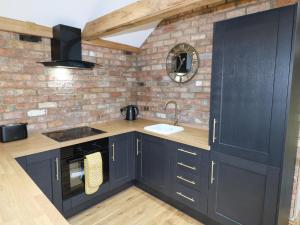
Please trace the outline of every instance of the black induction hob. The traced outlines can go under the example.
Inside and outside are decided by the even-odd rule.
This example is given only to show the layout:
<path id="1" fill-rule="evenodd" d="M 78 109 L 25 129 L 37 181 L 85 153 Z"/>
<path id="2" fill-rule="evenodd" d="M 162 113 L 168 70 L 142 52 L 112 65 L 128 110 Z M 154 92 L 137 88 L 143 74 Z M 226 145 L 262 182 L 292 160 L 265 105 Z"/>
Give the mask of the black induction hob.
<path id="1" fill-rule="evenodd" d="M 81 127 L 63 130 L 45 133 L 42 134 L 56 141 L 61 142 L 77 139 L 95 135 L 105 133 L 105 131 L 95 129 L 90 127 L 84 126 L 85 127 Z"/>

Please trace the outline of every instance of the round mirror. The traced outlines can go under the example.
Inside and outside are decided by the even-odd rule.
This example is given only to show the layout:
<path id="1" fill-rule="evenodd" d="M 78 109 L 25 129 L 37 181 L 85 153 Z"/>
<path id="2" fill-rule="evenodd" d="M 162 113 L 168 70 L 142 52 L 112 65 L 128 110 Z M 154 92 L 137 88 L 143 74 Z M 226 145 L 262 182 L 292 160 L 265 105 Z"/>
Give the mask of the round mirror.
<path id="1" fill-rule="evenodd" d="M 198 71 L 199 63 L 199 56 L 197 51 L 190 45 L 185 43 L 181 43 L 172 48 L 167 57 L 166 64 L 167 72 L 170 78 L 174 81 L 178 83 L 183 83 L 187 82 L 193 78 L 197 72 Z"/>

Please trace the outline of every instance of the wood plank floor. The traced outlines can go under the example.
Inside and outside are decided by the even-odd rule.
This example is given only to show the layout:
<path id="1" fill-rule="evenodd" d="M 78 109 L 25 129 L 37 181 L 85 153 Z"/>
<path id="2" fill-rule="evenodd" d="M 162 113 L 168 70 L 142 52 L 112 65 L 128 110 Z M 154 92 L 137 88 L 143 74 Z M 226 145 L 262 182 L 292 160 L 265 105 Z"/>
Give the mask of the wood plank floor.
<path id="1" fill-rule="evenodd" d="M 135 187 L 132 187 L 85 211 L 69 219 L 70 225 L 204 225 L 169 205 L 154 197 Z"/>

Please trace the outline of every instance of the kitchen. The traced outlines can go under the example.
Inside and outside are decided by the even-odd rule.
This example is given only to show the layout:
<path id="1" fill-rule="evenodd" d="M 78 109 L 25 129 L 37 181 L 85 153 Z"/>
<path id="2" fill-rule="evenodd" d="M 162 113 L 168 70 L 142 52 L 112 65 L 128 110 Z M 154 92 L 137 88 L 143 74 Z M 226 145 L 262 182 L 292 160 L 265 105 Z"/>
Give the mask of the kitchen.
<path id="1" fill-rule="evenodd" d="M 252 27 L 267 32 L 259 35 L 254 32 L 247 43 L 243 32 L 230 34 L 228 45 L 233 44 L 230 50 L 238 55 L 242 52 L 260 53 L 258 61 L 250 53 L 248 65 L 259 65 L 252 70 L 262 69 L 266 75 L 261 81 L 246 79 L 228 83 L 228 91 L 240 86 L 239 96 L 231 96 L 234 92 L 227 92 L 227 98 L 234 98 L 236 105 L 227 105 L 226 118 L 232 118 L 230 110 L 239 110 L 234 117 L 239 122 L 239 126 L 224 121 L 225 133 L 224 140 L 236 142 L 235 149 L 228 149 L 227 145 L 219 142 L 219 88 L 218 67 L 221 61 L 215 46 L 220 46 L 220 41 L 215 34 L 223 31 L 221 27 L 227 25 L 225 20 L 288 5 L 294 2 L 274 1 L 234 1 L 199 9 L 182 15 L 177 14 L 159 23 L 138 49 L 124 44 L 120 45 L 98 46 L 91 40 L 85 40 L 82 45 L 83 60 L 97 64 L 93 70 L 82 70 L 46 67 L 36 62 L 51 61 L 51 41 L 52 29 L 43 27 L 38 32 L 28 25 L 31 35 L 41 37 L 40 41 L 24 36 L 27 41 L 21 40 L 19 33 L 28 34 L 24 23 L 11 27 L 11 20 L 1 19 L 0 34 L 1 108 L 1 124 L 18 123 L 28 123 L 29 137 L 24 140 L 1 144 L 1 193 L 0 222 L 4 224 L 69 224 L 45 196 L 46 195 L 70 222 L 76 224 L 144 224 L 174 224 L 178 223 L 185 224 L 287 224 L 289 217 L 291 225 L 297 221 L 297 183 L 295 181 L 293 195 L 286 189 L 291 209 L 277 210 L 277 197 L 282 191 L 276 190 L 280 177 L 290 178 L 288 188 L 292 188 L 291 178 L 295 175 L 293 165 L 281 170 L 290 173 L 285 176 L 277 176 L 281 158 L 278 153 L 282 151 L 280 141 L 285 135 L 285 129 L 278 127 L 281 123 L 271 123 L 280 132 L 269 134 L 265 122 L 269 114 L 264 111 L 270 109 L 271 88 L 274 74 L 268 72 L 274 65 L 275 51 L 270 51 L 275 35 L 278 24 L 271 29 Z M 95 195 L 76 194 L 72 197 L 63 199 L 61 186 L 62 164 L 56 162 L 57 158 L 62 160 L 62 152 L 68 152 L 67 147 L 103 139 L 109 149 L 109 176 L 125 176 L 118 180 L 110 177 L 108 188 L 103 184 Z M 169 71 L 172 57 L 177 52 L 179 43 L 187 43 L 183 48 L 197 58 L 192 65 L 191 71 L 196 73 L 190 80 L 181 82 Z M 73 140 L 58 142 L 40 134 L 86 126 L 106 132 L 104 133 Z M 153 217 L 134 208 L 120 211 L 117 202 L 128 198 L 139 194 L 149 201 L 149 210 L 146 203 L 141 206 L 145 212 L 153 213 Z M 143 129 L 148 126 L 161 123 L 170 124 L 177 122 L 184 130 L 171 135 L 159 134 Z M 274 138 L 271 155 L 259 152 L 243 152 L 239 146 L 246 144 L 263 146 L 267 135 Z M 125 121 L 119 110 L 127 105 L 137 105 L 139 110 L 138 118 L 132 122 Z M 279 103 L 288 103 L 279 87 L 277 92 L 273 91 L 279 106 L 271 109 L 278 121 L 284 121 Z M 197 154 L 195 165 L 201 171 L 200 175 L 193 171 L 180 170 L 181 174 L 177 174 L 176 164 L 181 163 L 194 169 L 193 160 L 188 157 Z M 257 94 L 266 105 L 250 103 L 262 114 L 258 114 L 253 110 L 248 114 L 241 109 L 248 110 L 251 99 Z M 127 167 L 112 168 L 120 156 Z M 287 44 L 282 40 L 284 58 L 289 54 Z M 107 212 L 109 205 L 117 205 L 116 214 Z M 293 28 L 287 25 L 281 26 L 292 31 L 281 32 L 291 36 Z M 219 30 L 213 32 L 213 23 L 220 21 Z M 247 71 L 251 69 L 236 66 L 228 69 Z M 223 179 L 220 175 L 230 171 L 235 174 Z M 227 65 L 238 65 L 238 58 L 230 60 Z M 126 212 L 137 217 L 126 222 Z M 268 181 L 268 193 L 259 189 Z M 156 210 L 153 204 L 167 214 L 166 218 Z M 223 203 L 213 198 L 213 193 L 218 193 Z M 279 82 L 282 86 L 288 77 L 287 73 Z M 243 171 L 250 171 L 247 177 L 239 177 Z M 257 195 L 245 197 L 246 192 L 253 193 L 252 187 Z M 290 161 L 296 161 L 296 153 L 294 149 Z M 144 181 L 139 178 L 139 170 L 144 172 Z M 235 185 L 246 189 L 229 190 Z M 39 177 L 36 186 L 30 178 Z M 248 170 L 232 171 L 235 166 Z M 220 193 L 216 185 L 222 180 Z M 257 135 L 249 136 L 257 131 L 261 134 L 260 139 Z M 292 134 L 298 141 L 298 130 Z M 266 48 L 253 48 L 258 43 Z M 274 20 L 267 18 L 267 22 L 274 25 Z M 297 182 L 298 168 L 297 163 L 295 176 Z M 51 172 L 46 173 L 46 169 L 50 164 Z M 254 35 L 268 40 L 254 39 Z M 40 177 L 38 172 L 50 175 Z M 249 204 L 241 204 L 241 198 Z M 84 220 L 88 214 L 92 220 Z M 229 162 L 233 167 L 224 167 Z M 24 169 L 19 166 L 14 158 L 22 165 Z M 228 218 L 229 213 L 236 221 Z M 165 212 L 172 205 L 171 212 Z M 232 198 L 233 193 L 240 198 Z M 11 31 L 17 27 L 19 32 Z M 178 149 L 186 150 L 188 155 Z M 214 209 L 215 202 L 220 204 Z M 251 179 L 247 185 L 241 185 Z M 159 207 L 152 201 L 158 201 Z M 106 214 L 111 214 L 101 221 Z M 181 7 L 180 13 L 186 9 Z M 232 177 L 240 178 L 233 181 Z M 276 98 L 276 93 L 282 94 Z M 126 157 L 133 159 L 125 161 Z M 246 209 L 251 209 L 244 215 Z"/>

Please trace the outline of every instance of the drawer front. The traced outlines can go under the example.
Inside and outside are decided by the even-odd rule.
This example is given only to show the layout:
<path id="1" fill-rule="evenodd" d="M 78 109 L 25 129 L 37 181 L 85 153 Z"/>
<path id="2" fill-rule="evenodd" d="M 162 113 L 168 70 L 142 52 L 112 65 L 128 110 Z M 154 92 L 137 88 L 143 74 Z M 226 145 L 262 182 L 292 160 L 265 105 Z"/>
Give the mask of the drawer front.
<path id="1" fill-rule="evenodd" d="M 204 196 L 206 195 L 202 195 L 197 191 L 195 190 L 185 186 L 178 183 L 175 186 L 174 194 L 177 201 L 187 206 L 196 210 L 200 211 L 205 214 L 207 213 L 207 197 Z"/>
<path id="2" fill-rule="evenodd" d="M 184 149 L 178 148 L 176 154 L 176 162 L 180 164 L 182 165 L 180 166 L 185 166 L 183 165 L 190 167 L 191 170 L 197 171 L 199 169 L 198 166 L 198 165 L 201 161 L 201 159 L 199 155 L 201 153 L 190 154 L 193 152 L 186 152 Z"/>
<path id="3" fill-rule="evenodd" d="M 207 163 L 200 163 L 197 165 L 197 169 L 198 168 L 196 172 L 187 168 L 181 166 L 177 164 L 175 172 L 175 177 L 173 178 L 177 181 L 176 182 L 191 188 L 198 190 L 201 194 L 205 194 L 205 196 L 208 192 L 208 182 L 209 176 L 208 178 L 209 170 L 209 164 Z"/>
<path id="4" fill-rule="evenodd" d="M 177 160 L 186 160 L 186 162 L 190 162 L 193 163 L 194 161 L 195 165 L 197 162 L 205 162 L 209 161 L 209 151 L 204 150 L 190 146 L 187 145 L 177 144 L 176 149 Z"/>
<path id="5" fill-rule="evenodd" d="M 182 153 L 184 153 L 186 154 L 200 157 L 203 160 L 209 160 L 209 151 L 187 145 L 182 144 L 178 143 L 177 142 L 176 150 L 177 150 Z"/>
<path id="6" fill-rule="evenodd" d="M 176 183 L 179 183 L 185 186 L 195 189 L 199 191 L 201 190 L 201 181 L 200 172 L 196 173 L 192 173 L 187 169 L 177 166 L 175 176 Z"/>
<path id="7" fill-rule="evenodd" d="M 200 163 L 198 163 L 188 159 L 183 159 L 183 157 L 180 157 L 182 158 L 176 160 L 176 170 L 182 170 L 187 172 L 191 174 L 199 174 L 201 172 Z"/>

